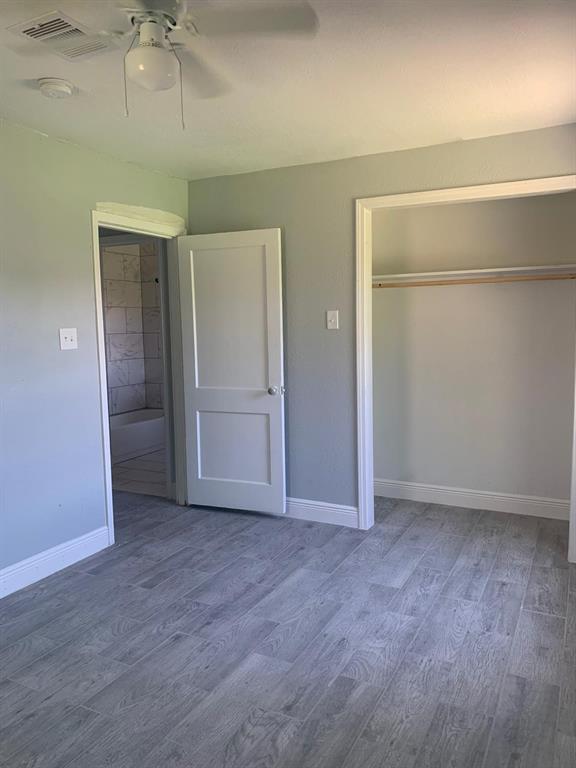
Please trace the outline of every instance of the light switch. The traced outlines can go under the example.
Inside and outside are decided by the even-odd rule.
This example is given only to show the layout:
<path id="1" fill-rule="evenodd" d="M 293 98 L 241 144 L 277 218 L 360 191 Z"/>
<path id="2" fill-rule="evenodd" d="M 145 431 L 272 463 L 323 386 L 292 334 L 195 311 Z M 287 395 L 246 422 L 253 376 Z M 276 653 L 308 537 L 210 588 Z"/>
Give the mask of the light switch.
<path id="1" fill-rule="evenodd" d="M 77 332 L 77 328 L 59 328 L 60 346 L 60 350 L 73 350 L 78 348 Z"/>
<path id="2" fill-rule="evenodd" d="M 339 310 L 328 310 L 326 313 L 326 328 L 330 330 L 335 330 L 339 329 Z"/>

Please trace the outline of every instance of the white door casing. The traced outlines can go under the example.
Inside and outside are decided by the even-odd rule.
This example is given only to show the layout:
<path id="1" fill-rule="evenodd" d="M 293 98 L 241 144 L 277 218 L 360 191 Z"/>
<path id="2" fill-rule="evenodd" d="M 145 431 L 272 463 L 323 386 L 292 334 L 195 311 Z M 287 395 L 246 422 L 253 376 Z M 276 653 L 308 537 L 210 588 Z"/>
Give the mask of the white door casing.
<path id="1" fill-rule="evenodd" d="M 281 258 L 280 229 L 268 229 L 239 232 L 178 237 L 178 253 L 185 436 L 187 503 L 281 514 L 285 513 L 285 477 Z"/>
<path id="2" fill-rule="evenodd" d="M 387 208 L 401 208 L 426 205 L 524 197 L 567 192 L 576 189 L 576 175 L 562 176 L 453 188 L 387 195 L 356 200 L 356 366 L 357 388 L 357 452 L 358 470 L 359 528 L 368 530 L 374 523 L 374 508 L 373 445 L 372 424 L 373 418 L 372 397 L 372 215 L 375 210 Z M 574 419 L 572 466 L 572 489 L 570 502 L 569 561 L 576 562 L 576 409 Z"/>
<path id="3" fill-rule="evenodd" d="M 99 227 L 107 227 L 121 231 L 162 238 L 170 243 L 187 230 L 184 219 L 172 213 L 160 210 L 114 203 L 97 203 L 91 215 L 92 221 L 93 269 L 96 324 L 101 427 L 102 455 L 104 473 L 105 511 L 109 545 L 113 545 L 115 540 L 109 421 L 107 378 L 107 369 L 102 298 Z M 169 398 L 169 392 L 164 394 Z"/>

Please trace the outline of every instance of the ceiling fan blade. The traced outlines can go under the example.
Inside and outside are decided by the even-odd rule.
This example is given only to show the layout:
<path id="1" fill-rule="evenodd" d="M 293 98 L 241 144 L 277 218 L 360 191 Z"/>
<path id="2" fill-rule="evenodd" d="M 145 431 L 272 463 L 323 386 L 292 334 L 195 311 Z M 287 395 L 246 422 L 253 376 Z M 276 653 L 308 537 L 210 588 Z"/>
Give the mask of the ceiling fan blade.
<path id="1" fill-rule="evenodd" d="M 136 15 L 148 12 L 165 14 L 175 19 L 186 11 L 186 0 L 127 0 L 126 4 L 118 6 L 126 15 Z"/>
<path id="2" fill-rule="evenodd" d="M 225 78 L 197 54 L 185 46 L 174 45 L 175 52 L 182 65 L 182 71 L 184 83 L 191 86 L 198 98 L 215 98 L 223 95 L 231 90 L 231 86 Z"/>
<path id="3" fill-rule="evenodd" d="M 285 2 L 269 6 L 258 2 L 241 7 L 228 5 L 217 7 L 195 8 L 188 18 L 188 28 L 192 28 L 199 34 L 207 36 L 255 35 L 283 34 L 288 35 L 315 35 L 318 28 L 318 19 L 315 12 L 307 2 Z"/>
<path id="4" fill-rule="evenodd" d="M 122 42 L 125 38 L 132 37 L 136 34 L 136 30 L 132 28 L 128 30 L 99 30 L 98 35 L 102 37 L 111 39 L 117 42 Z"/>

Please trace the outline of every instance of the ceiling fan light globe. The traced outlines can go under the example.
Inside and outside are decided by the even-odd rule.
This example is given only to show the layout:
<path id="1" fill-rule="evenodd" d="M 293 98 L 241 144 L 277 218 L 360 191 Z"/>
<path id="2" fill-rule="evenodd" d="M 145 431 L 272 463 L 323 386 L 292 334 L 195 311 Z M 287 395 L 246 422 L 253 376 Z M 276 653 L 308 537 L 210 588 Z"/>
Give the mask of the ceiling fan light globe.
<path id="1" fill-rule="evenodd" d="M 173 53 L 163 47 L 147 46 L 137 46 L 126 54 L 125 63 L 127 77 L 142 88 L 151 91 L 167 90 L 173 87 L 178 79 L 178 62 Z"/>

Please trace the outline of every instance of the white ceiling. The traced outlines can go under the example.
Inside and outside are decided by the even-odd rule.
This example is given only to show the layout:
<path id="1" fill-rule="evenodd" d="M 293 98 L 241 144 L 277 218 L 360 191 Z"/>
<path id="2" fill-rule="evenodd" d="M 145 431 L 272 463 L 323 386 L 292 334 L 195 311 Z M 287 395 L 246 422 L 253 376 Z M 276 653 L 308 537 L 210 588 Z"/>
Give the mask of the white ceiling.
<path id="1" fill-rule="evenodd" d="M 21 43 L 5 27 L 56 9 L 95 30 L 130 28 L 112 0 L 0 0 L 0 115 L 58 137 L 180 177 L 195 178 L 335 159 L 576 122 L 576 3 L 571 0 L 310 0 L 321 22 L 318 35 L 310 38 L 229 38 L 192 40 L 194 48 L 233 83 L 233 90 L 220 98 L 200 99 L 195 95 L 190 76 L 185 86 L 186 132 L 180 130 L 178 89 L 152 94 L 130 87 L 131 118 L 123 117 L 122 50 L 71 63 L 51 53 L 28 55 L 12 50 Z M 80 93 L 66 101 L 44 99 L 30 83 L 43 76 L 70 78 Z"/>

